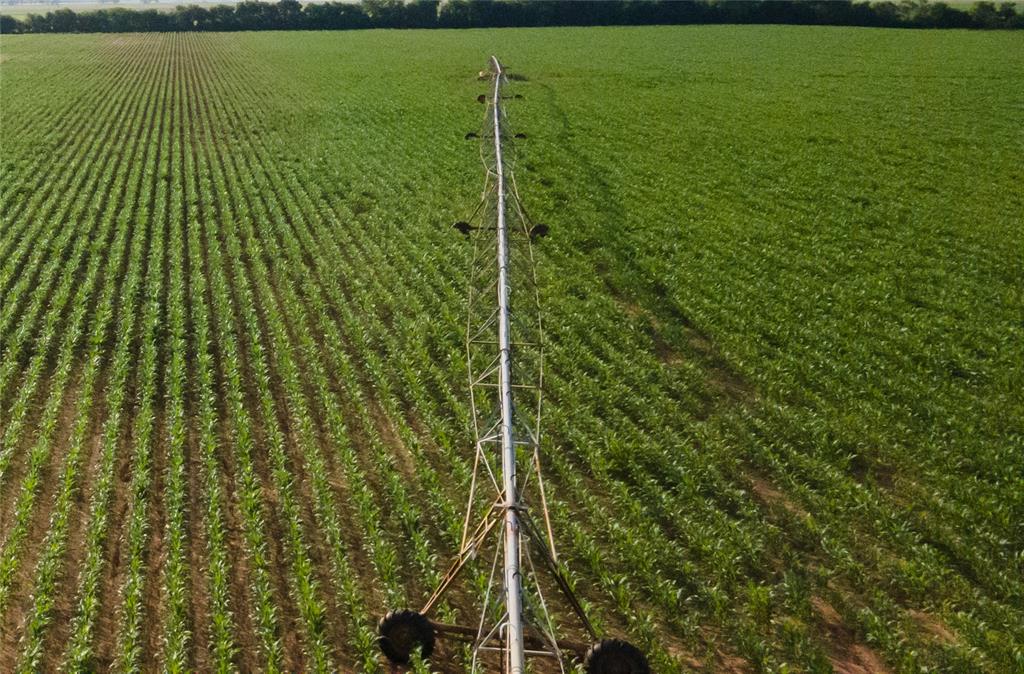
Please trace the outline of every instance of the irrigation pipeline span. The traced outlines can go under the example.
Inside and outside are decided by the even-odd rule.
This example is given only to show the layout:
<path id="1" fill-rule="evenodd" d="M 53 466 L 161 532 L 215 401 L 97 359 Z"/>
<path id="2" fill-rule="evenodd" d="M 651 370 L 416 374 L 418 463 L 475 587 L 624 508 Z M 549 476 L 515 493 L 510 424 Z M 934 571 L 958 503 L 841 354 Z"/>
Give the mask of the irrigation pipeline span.
<path id="1" fill-rule="evenodd" d="M 453 226 L 473 243 L 466 338 L 470 401 L 475 438 L 474 469 L 470 483 L 460 549 L 428 601 L 420 610 L 392 609 L 378 622 L 379 646 L 394 665 L 408 665 L 417 658 L 433 656 L 437 638 L 472 644 L 471 672 L 499 671 L 505 674 L 526 674 L 528 657 L 548 658 L 565 674 L 573 659 L 582 659 L 587 674 L 650 674 L 645 656 L 627 641 L 599 637 L 558 564 L 541 471 L 540 451 L 543 368 L 543 335 L 532 244 L 549 232 L 546 225 L 534 223 L 523 206 L 514 178 L 514 140 L 525 136 L 510 133 L 504 103 L 510 76 L 497 58 L 492 56 L 480 79 L 490 82 L 489 91 L 476 99 L 488 107 L 480 133 L 467 133 L 466 138 L 480 138 L 485 177 L 482 199 L 469 219 Z M 488 579 L 475 626 L 442 623 L 430 617 L 466 567 Z M 549 606 L 538 581 L 540 570 L 549 574 L 559 592 L 556 599 L 575 615 L 588 641 L 558 638 Z M 474 561 L 490 553 L 492 561 L 489 576 Z M 529 503 L 539 504 L 543 525 L 533 520 Z"/>

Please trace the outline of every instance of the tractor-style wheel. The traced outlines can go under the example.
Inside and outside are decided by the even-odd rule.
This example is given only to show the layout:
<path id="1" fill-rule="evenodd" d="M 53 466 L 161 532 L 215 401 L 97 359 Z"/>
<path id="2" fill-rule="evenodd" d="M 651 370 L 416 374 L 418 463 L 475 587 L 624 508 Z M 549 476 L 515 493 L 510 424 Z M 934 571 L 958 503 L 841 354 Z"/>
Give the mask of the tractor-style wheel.
<path id="1" fill-rule="evenodd" d="M 390 661 L 397 664 L 408 664 L 415 648 L 419 647 L 422 657 L 429 657 L 433 651 L 435 639 L 435 632 L 433 626 L 425 616 L 413 610 L 403 609 L 388 612 L 378 623 L 378 643 L 381 650 Z"/>
<path id="2" fill-rule="evenodd" d="M 595 644 L 588 650 L 585 660 L 585 671 L 589 674 L 650 674 L 650 668 L 645 657 L 639 649 L 627 642 L 617 639 L 605 639 Z"/>

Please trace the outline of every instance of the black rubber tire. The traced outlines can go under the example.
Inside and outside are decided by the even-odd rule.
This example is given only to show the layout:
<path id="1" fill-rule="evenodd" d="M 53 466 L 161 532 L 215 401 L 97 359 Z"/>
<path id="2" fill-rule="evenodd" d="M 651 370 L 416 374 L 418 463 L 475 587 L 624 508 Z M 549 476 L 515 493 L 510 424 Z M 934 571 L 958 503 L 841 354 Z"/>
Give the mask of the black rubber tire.
<path id="1" fill-rule="evenodd" d="M 408 664 L 414 650 L 418 646 L 423 657 L 429 657 L 433 652 L 435 641 L 435 630 L 429 620 L 418 612 L 407 609 L 389 611 L 378 623 L 378 645 L 385 656 L 392 662 L 398 664 Z"/>
<path id="2" fill-rule="evenodd" d="M 587 652 L 584 663 L 587 674 L 650 674 L 651 670 L 643 653 L 637 648 L 628 642 L 617 639 L 605 639 L 593 645 Z"/>

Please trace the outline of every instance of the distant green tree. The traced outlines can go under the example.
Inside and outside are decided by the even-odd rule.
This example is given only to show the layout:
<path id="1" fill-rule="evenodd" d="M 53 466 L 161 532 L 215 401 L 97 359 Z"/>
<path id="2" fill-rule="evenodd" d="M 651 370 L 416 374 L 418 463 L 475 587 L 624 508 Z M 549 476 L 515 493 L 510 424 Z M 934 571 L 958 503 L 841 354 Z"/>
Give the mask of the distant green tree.
<path id="1" fill-rule="evenodd" d="M 332 2 L 328 3 L 311 3 L 303 8 L 306 28 L 320 30 L 337 30 L 366 28 L 370 26 L 370 21 L 362 5 L 347 3 Z"/>
<path id="2" fill-rule="evenodd" d="M 227 5 L 217 5 L 209 9 L 208 17 L 208 25 L 207 29 L 213 31 L 228 31 L 237 30 L 237 20 L 234 7 Z"/>
<path id="3" fill-rule="evenodd" d="M 0 14 L 0 34 L 10 34 L 23 32 L 26 28 L 25 24 L 12 16 Z"/>
<path id="4" fill-rule="evenodd" d="M 971 13 L 975 23 L 980 27 L 989 28 L 997 28 L 1002 22 L 1002 17 L 998 11 L 995 3 L 986 1 L 974 3 Z"/>
<path id="5" fill-rule="evenodd" d="M 362 4 L 367 15 L 374 27 L 392 28 L 401 27 L 405 8 L 402 0 L 363 0 Z"/>
<path id="6" fill-rule="evenodd" d="M 1001 19 L 1003 24 L 998 27 L 1005 28 L 1020 28 L 1024 27 L 1024 14 L 1019 13 L 1016 8 L 1016 4 L 1012 2 L 1003 2 L 998 6 L 997 13 Z"/>
<path id="7" fill-rule="evenodd" d="M 438 23 L 441 27 L 450 28 L 462 28 L 472 25 L 472 3 L 468 0 L 444 0 L 440 5 L 438 9 Z"/>
<path id="8" fill-rule="evenodd" d="M 303 27 L 303 20 L 302 7 L 301 3 L 296 0 L 279 0 L 276 6 L 278 18 L 278 27 L 286 29 L 297 29 Z"/>
<path id="9" fill-rule="evenodd" d="M 50 31 L 53 32 L 64 33 L 77 32 L 78 24 L 76 13 L 72 9 L 62 8 L 48 14 L 49 19 Z"/>
<path id="10" fill-rule="evenodd" d="M 178 30 L 186 31 L 195 30 L 207 30 L 210 23 L 210 12 L 207 8 L 197 5 L 177 6 L 175 13 L 175 24 Z"/>

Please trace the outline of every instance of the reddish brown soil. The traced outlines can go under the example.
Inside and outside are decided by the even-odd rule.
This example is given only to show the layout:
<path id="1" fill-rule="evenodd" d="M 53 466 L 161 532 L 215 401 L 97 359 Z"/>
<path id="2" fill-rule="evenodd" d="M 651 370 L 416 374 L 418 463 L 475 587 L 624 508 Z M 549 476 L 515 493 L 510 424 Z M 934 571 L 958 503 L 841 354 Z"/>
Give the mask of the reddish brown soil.
<path id="1" fill-rule="evenodd" d="M 807 512 L 783 493 L 779 491 L 766 480 L 756 476 L 751 479 L 751 487 L 756 497 L 763 503 L 770 506 L 780 506 L 792 514 L 802 518 L 806 516 Z"/>
<path id="2" fill-rule="evenodd" d="M 930 613 L 920 610 L 911 610 L 908 613 L 918 624 L 924 632 L 928 634 L 938 642 L 944 644 L 951 644 L 955 643 L 959 640 L 956 634 L 938 617 Z"/>
<path id="3" fill-rule="evenodd" d="M 829 637 L 828 645 L 830 662 L 838 674 L 886 674 L 892 671 L 875 651 L 857 640 L 855 633 L 845 623 L 834 607 L 821 597 L 812 597 L 811 603 L 824 631 Z"/>

